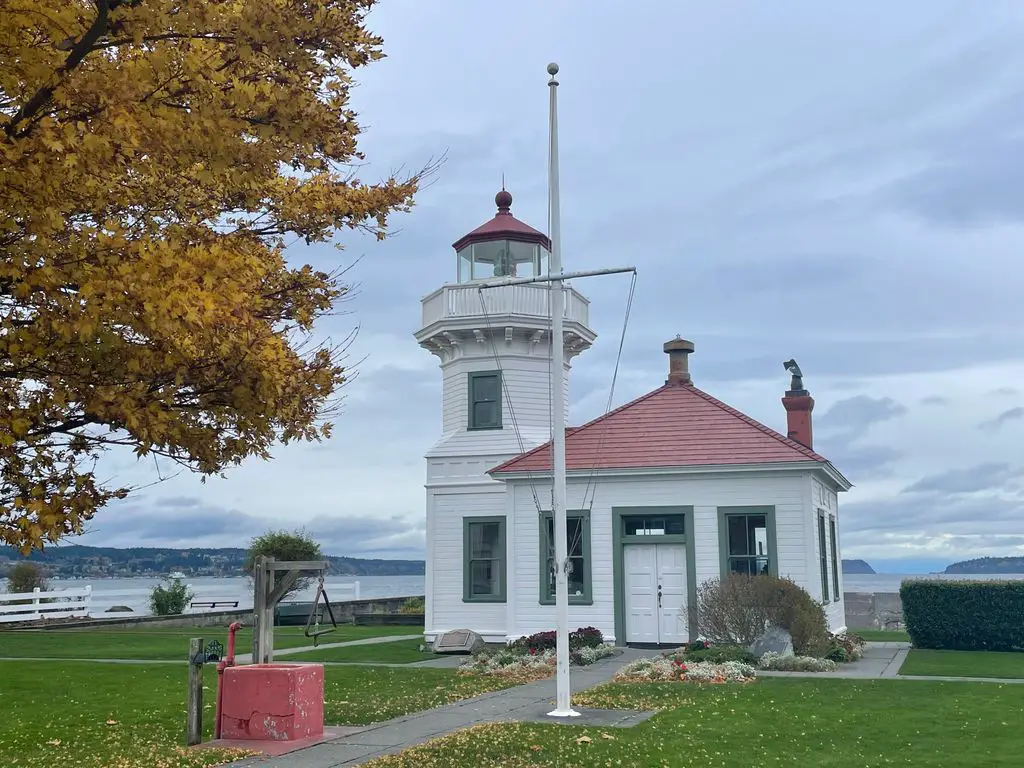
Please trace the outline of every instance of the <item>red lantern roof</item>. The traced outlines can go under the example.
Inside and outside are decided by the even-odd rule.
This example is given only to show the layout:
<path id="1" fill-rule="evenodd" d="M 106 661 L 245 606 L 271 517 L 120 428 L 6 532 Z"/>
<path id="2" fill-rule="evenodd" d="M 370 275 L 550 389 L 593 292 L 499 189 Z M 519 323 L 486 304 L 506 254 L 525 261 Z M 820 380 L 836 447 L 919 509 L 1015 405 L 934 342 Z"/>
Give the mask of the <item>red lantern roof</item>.
<path id="1" fill-rule="evenodd" d="M 550 251 L 551 247 L 550 239 L 546 235 L 514 217 L 510 211 L 513 196 L 503 188 L 494 198 L 498 209 L 494 217 L 453 243 L 453 247 L 457 252 L 469 244 L 508 239 L 518 242 L 538 244 Z"/>

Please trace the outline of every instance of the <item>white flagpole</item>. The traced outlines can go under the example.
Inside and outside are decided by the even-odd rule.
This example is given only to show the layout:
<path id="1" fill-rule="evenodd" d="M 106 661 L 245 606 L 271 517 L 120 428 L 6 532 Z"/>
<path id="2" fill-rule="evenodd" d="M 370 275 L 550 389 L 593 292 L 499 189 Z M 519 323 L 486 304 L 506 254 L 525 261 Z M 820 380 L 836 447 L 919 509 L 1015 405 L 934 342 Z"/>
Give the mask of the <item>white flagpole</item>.
<path id="1" fill-rule="evenodd" d="M 556 709 L 548 714 L 555 717 L 571 717 L 580 715 L 571 708 L 571 694 L 569 668 L 569 628 L 568 605 L 565 437 L 565 384 L 563 326 L 564 300 L 561 257 L 558 144 L 557 123 L 557 64 L 551 62 L 546 69 L 551 76 L 549 83 L 550 102 L 549 151 L 549 229 L 551 241 L 550 271 L 555 279 L 551 282 L 552 328 L 552 411 L 553 448 L 552 465 L 553 489 L 553 518 L 556 577 L 555 601 L 556 605 L 556 634 L 557 686 Z"/>

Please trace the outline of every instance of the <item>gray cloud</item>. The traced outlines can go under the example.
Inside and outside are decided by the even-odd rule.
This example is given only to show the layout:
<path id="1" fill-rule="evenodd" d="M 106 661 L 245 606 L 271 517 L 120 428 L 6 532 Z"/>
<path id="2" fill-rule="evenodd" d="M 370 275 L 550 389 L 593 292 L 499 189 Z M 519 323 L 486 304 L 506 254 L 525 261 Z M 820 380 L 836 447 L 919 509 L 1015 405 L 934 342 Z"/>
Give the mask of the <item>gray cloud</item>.
<path id="1" fill-rule="evenodd" d="M 889 397 L 875 398 L 865 395 L 858 395 L 835 403 L 820 419 L 820 424 L 825 427 L 858 432 L 863 431 L 872 424 L 892 419 L 907 413 L 907 408 Z"/>
<path id="2" fill-rule="evenodd" d="M 636 265 L 639 278 L 617 386 L 616 403 L 661 385 L 667 366 L 660 345 L 678 332 L 697 344 L 691 367 L 697 384 L 713 394 L 742 391 L 747 382 L 776 382 L 744 405 L 777 429 L 784 429 L 782 360 L 796 357 L 818 402 L 838 401 L 817 418 L 819 447 L 852 479 L 894 478 L 888 487 L 916 489 L 875 503 L 845 502 L 843 537 L 919 531 L 970 535 L 985 515 L 1020 514 L 1015 502 L 928 491 L 927 487 L 996 488 L 1004 496 L 1015 488 L 1011 470 L 940 478 L 971 425 L 993 419 L 983 392 L 1011 393 L 991 372 L 1024 361 L 1024 273 L 1016 267 L 1024 236 L 1015 224 L 1023 214 L 1020 83 L 1024 21 L 1013 4 L 914 0 L 886 10 L 884 25 L 860 6 L 751 4 L 742 15 L 721 4 L 646 3 L 634 10 L 647 36 L 643 88 L 636 88 L 636 72 L 604 54 L 621 40 L 621 8 L 609 0 L 594 0 L 583 17 L 567 5 L 524 0 L 509 11 L 486 4 L 379 4 L 370 25 L 385 38 L 386 60 L 360 71 L 353 104 L 365 126 L 363 179 L 385 176 L 395 167 L 416 168 L 447 150 L 447 161 L 410 213 L 396 218 L 397 235 L 380 243 L 348 230 L 337 235 L 342 254 L 327 245 L 289 247 L 289 261 L 331 268 L 359 261 L 346 276 L 359 288 L 345 308 L 354 313 L 324 322 L 317 332 L 339 338 L 360 325 L 351 360 L 362 360 L 329 442 L 275 449 L 273 462 L 245 464 L 202 486 L 184 475 L 146 492 L 130 515 L 111 506 L 96 518 L 99 533 L 125 543 L 244 540 L 273 523 L 314 526 L 340 555 L 371 546 L 378 552 L 423 547 L 423 454 L 439 436 L 441 402 L 438 363 L 411 338 L 421 320 L 420 299 L 457 275 L 451 243 L 492 216 L 503 172 L 519 219 L 546 230 L 546 65 L 551 39 L 560 41 L 563 253 L 567 270 Z M 597 344 L 573 362 L 572 421 L 594 417 L 604 409 L 622 325 L 628 277 L 576 281 L 588 298 Z M 999 465 L 1001 440 L 1012 446 L 1024 421 L 1010 416 L 990 436 L 969 430 L 993 451 L 974 460 L 984 467 Z M 145 483 L 153 466 L 120 454 L 105 469 Z M 915 404 L 954 408 L 959 419 L 934 419 L 922 428 Z M 865 429 L 898 419 L 900 433 L 875 445 Z M 715 71 L 715 88 L 691 73 Z M 980 391 L 970 370 L 985 367 Z M 919 466 L 910 477 L 901 465 L 912 458 Z M 949 387 L 952 370 L 965 387 Z"/>
<path id="3" fill-rule="evenodd" d="M 894 473 L 896 464 L 906 453 L 890 446 L 852 446 L 842 440 L 834 447 L 827 441 L 822 440 L 816 448 L 828 457 L 831 461 L 847 478 L 856 483 L 858 479 L 877 479 L 889 477 Z"/>
<path id="4" fill-rule="evenodd" d="M 425 529 L 423 518 L 415 515 L 405 517 L 371 518 L 364 516 L 318 514 L 310 518 L 298 520 L 292 510 L 283 510 L 280 518 L 268 519 L 192 499 L 184 499 L 185 505 L 174 507 L 168 504 L 173 499 L 164 499 L 151 507 L 135 502 L 117 504 L 103 511 L 89 524 L 87 533 L 75 542 L 90 545 L 118 546 L 246 547 L 252 538 L 271 529 L 292 529 L 303 527 L 320 543 L 325 553 L 337 556 L 411 558 L 423 558 Z"/>
<path id="5" fill-rule="evenodd" d="M 984 430 L 996 430 L 1003 426 L 1007 423 L 1013 421 L 1017 421 L 1024 417 L 1024 407 L 1017 406 L 1002 412 L 992 419 L 984 421 L 977 426 Z"/>
<path id="6" fill-rule="evenodd" d="M 906 487 L 901 493 L 905 494 L 918 493 L 932 493 L 967 494 L 999 488 L 1012 479 L 1021 476 L 1022 470 L 1012 467 L 1007 463 L 994 462 L 981 464 L 966 469 L 954 469 L 927 476 Z"/>
<path id="7" fill-rule="evenodd" d="M 1024 510 L 1024 500 L 995 497 L 980 497 L 965 495 L 922 494 L 917 496 L 911 495 L 875 501 L 855 502 L 842 505 L 844 539 L 847 534 L 863 534 L 856 539 L 861 542 L 874 540 L 881 545 L 888 534 L 899 533 L 909 537 L 940 538 L 947 536 L 1003 536 L 1007 534 L 1019 535 L 1020 528 L 1019 521 Z"/>
<path id="8" fill-rule="evenodd" d="M 1020 392 L 1017 388 L 1009 386 L 1003 386 L 992 390 L 990 394 L 996 396 L 1015 396 L 1020 394 Z"/>

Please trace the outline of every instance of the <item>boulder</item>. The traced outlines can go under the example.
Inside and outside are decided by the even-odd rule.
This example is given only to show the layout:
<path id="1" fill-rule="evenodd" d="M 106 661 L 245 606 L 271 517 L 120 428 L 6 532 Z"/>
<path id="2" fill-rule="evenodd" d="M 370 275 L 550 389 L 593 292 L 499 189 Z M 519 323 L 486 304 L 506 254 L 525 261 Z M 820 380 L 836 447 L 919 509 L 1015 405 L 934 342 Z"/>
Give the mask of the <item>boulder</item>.
<path id="1" fill-rule="evenodd" d="M 451 653 L 475 653 L 486 647 L 486 643 L 480 635 L 470 629 L 460 629 L 448 632 L 436 638 L 433 647 L 433 652 L 438 654 Z"/>
<path id="2" fill-rule="evenodd" d="M 782 628 L 770 625 L 763 634 L 748 646 L 748 650 L 759 659 L 766 653 L 771 652 L 782 655 L 793 655 L 792 637 L 788 631 Z"/>

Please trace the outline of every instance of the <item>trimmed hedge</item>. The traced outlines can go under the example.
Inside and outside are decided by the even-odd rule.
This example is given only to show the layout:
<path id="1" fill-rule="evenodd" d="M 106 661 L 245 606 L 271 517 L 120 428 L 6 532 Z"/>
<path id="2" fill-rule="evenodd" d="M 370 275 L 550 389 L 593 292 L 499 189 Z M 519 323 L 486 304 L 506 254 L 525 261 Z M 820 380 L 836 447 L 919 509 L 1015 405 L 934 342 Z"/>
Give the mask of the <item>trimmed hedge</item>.
<path id="1" fill-rule="evenodd" d="M 900 590 L 904 622 L 913 644 L 916 648 L 951 650 L 1024 651 L 1024 581 L 963 581 L 911 580 L 902 582 Z"/>

